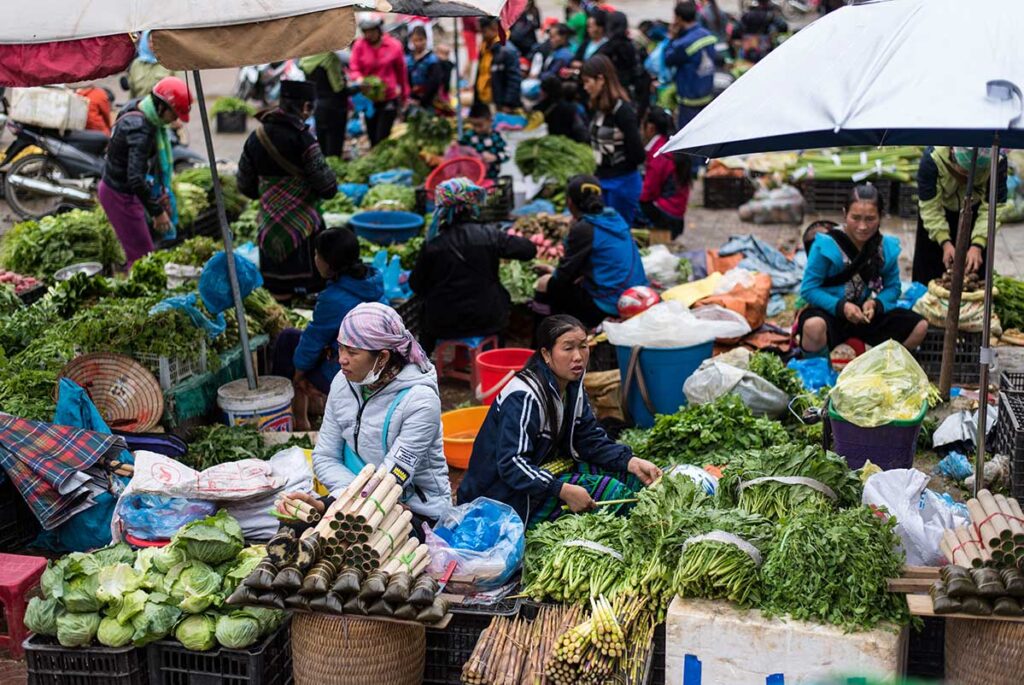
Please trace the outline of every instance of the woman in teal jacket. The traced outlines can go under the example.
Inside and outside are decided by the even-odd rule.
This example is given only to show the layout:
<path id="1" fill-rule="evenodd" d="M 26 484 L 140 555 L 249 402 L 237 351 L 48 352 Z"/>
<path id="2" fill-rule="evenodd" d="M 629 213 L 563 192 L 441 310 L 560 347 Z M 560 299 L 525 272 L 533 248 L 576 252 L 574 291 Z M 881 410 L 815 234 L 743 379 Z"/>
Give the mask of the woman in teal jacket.
<path id="1" fill-rule="evenodd" d="M 880 195 L 875 185 L 865 184 L 853 188 L 847 203 L 844 225 L 816 235 L 810 250 L 801 288 L 801 295 L 808 305 L 798 317 L 798 342 L 806 353 L 817 353 L 827 346 L 830 350 L 852 337 L 873 346 L 893 338 L 910 349 L 915 349 L 923 340 L 929 324 L 911 310 L 897 308 L 901 287 L 899 265 L 899 239 L 879 233 L 882 208 Z"/>

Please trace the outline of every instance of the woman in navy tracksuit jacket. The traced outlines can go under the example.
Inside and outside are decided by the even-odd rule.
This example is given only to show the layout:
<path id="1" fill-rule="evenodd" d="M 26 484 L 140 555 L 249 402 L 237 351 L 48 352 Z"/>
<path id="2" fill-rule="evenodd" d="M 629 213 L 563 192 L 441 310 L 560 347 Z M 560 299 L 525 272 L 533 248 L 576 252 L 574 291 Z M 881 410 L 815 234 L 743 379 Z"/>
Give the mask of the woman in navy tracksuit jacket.
<path id="1" fill-rule="evenodd" d="M 660 471 L 654 464 L 632 455 L 630 447 L 613 442 L 596 420 L 582 385 L 589 354 L 586 329 L 573 317 L 562 315 L 545 318 L 538 331 L 538 349 L 525 368 L 504 387 L 491 407 L 476 440 L 468 470 L 458 490 L 458 503 L 465 503 L 482 496 L 510 504 L 528 526 L 559 517 L 563 501 L 574 512 L 590 511 L 597 501 L 625 498 L 660 477 Z M 558 476 L 544 466 L 563 457 L 571 457 L 574 468 Z"/>

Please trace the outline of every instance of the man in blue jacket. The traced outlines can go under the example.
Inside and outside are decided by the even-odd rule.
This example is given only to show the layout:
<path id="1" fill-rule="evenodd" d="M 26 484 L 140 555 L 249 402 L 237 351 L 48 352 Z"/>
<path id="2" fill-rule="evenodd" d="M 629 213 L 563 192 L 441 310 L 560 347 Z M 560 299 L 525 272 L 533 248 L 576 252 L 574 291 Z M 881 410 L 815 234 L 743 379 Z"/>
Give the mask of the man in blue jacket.
<path id="1" fill-rule="evenodd" d="M 675 69 L 675 80 L 679 102 L 678 125 L 680 129 L 690 122 L 713 99 L 716 37 L 706 29 L 698 24 L 698 16 L 695 3 L 690 0 L 686 0 L 677 4 L 674 11 L 674 19 L 670 29 L 671 41 L 664 51 L 664 61 L 667 66 Z"/>

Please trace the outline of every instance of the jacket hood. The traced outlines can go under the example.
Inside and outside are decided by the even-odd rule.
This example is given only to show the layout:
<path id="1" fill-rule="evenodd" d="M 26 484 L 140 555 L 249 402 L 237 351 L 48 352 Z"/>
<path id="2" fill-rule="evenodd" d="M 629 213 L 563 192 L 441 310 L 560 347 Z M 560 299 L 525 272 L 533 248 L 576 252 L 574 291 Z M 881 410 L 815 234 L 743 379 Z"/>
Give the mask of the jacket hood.
<path id="1" fill-rule="evenodd" d="M 620 214 L 614 209 L 610 207 L 606 207 L 600 214 L 587 214 L 583 217 L 596 228 L 616 236 L 624 236 L 630 233 L 630 229 Z"/>
<path id="2" fill-rule="evenodd" d="M 628 21 L 626 15 L 622 12 L 616 11 L 608 14 L 606 21 L 606 35 L 610 39 L 626 38 L 628 27 Z"/>
<path id="3" fill-rule="evenodd" d="M 342 276 L 331 283 L 331 287 L 337 288 L 351 294 L 364 302 L 373 301 L 379 301 L 384 294 L 383 275 L 379 270 L 369 266 L 367 276 L 363 279 L 358 279 L 348 276 Z"/>
<path id="4" fill-rule="evenodd" d="M 435 368 L 431 365 L 427 371 L 421 371 L 415 363 L 408 363 L 393 381 L 387 385 L 384 391 L 386 393 L 396 393 L 403 389 L 418 386 L 428 386 L 439 395 L 438 381 Z"/>

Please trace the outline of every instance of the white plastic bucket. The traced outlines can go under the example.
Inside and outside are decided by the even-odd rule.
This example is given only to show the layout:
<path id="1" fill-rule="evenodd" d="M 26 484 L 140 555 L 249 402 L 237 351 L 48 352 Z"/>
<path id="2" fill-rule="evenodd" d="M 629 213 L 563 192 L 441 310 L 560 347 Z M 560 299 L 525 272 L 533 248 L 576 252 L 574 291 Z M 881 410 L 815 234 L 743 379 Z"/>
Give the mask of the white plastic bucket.
<path id="1" fill-rule="evenodd" d="M 227 425 L 251 425 L 264 432 L 291 432 L 293 427 L 292 403 L 294 392 L 291 381 L 287 378 L 272 376 L 264 376 L 259 379 L 258 389 L 250 390 L 246 379 L 240 379 L 221 386 L 217 392 L 217 404 L 224 413 L 224 420 Z"/>

